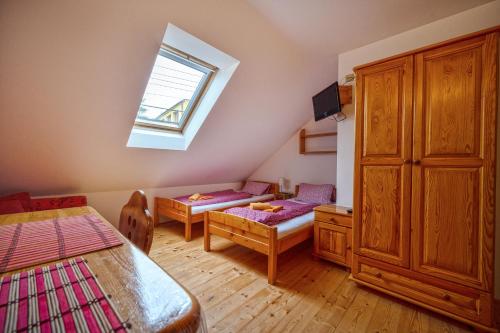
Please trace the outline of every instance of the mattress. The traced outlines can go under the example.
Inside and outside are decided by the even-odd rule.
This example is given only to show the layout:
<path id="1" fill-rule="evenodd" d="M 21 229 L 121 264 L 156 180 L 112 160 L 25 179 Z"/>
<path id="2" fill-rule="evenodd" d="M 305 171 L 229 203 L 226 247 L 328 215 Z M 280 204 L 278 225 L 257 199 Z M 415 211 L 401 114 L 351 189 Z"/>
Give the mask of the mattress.
<path id="1" fill-rule="evenodd" d="M 253 196 L 249 198 L 218 203 L 206 205 L 196 206 L 192 206 L 191 210 L 193 214 L 197 214 L 212 210 L 218 210 L 231 207 L 233 206 L 249 204 L 253 202 L 271 200 L 274 198 L 274 194 L 265 194 L 258 196 Z"/>
<path id="2" fill-rule="evenodd" d="M 314 222 L 314 211 L 308 213 L 291 219 L 280 223 L 276 225 L 278 236 L 277 234 L 279 240 L 302 229 L 307 228 L 313 226 Z M 292 198 L 287 200 L 300 203 L 305 203 Z"/>
<path id="3" fill-rule="evenodd" d="M 280 223 L 276 225 L 277 229 L 278 239 L 281 239 L 302 229 L 307 228 L 312 226 L 314 221 L 314 212 L 309 212 L 309 213 L 302 215 Z"/>

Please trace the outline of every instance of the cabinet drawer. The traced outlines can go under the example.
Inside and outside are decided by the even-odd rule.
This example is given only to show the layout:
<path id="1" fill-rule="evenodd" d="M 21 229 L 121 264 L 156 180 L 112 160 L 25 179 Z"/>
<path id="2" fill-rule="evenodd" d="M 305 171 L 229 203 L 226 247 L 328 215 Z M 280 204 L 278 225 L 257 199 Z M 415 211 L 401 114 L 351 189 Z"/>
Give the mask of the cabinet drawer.
<path id="1" fill-rule="evenodd" d="M 352 233 L 350 228 L 338 226 L 332 224 L 315 221 L 314 226 L 314 254 L 322 258 L 350 267 L 352 255 L 351 244 Z"/>
<path id="2" fill-rule="evenodd" d="M 320 222 L 332 223 L 338 225 L 347 227 L 352 228 L 352 217 L 349 217 L 335 214 L 327 213 L 319 211 L 315 211 L 315 220 L 322 221 Z"/>
<path id="3" fill-rule="evenodd" d="M 374 266 L 354 258 L 353 271 L 353 275 L 354 279 L 359 280 L 399 295 L 406 300 L 420 305 L 427 306 L 434 310 L 438 309 L 482 324 L 487 326 L 491 325 L 492 314 L 487 310 L 491 308 L 491 295 L 477 290 L 460 286 L 450 287 L 450 289 L 436 286 L 426 281 L 422 281 L 385 269 Z M 411 277 L 411 271 L 409 273 Z"/>

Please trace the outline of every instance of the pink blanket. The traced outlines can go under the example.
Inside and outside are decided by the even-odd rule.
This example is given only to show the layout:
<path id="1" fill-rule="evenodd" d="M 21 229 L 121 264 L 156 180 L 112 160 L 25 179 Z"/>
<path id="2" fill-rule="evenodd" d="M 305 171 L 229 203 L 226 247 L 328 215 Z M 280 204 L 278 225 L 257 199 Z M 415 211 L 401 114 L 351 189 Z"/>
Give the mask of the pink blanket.
<path id="1" fill-rule="evenodd" d="M 74 256 L 85 253 L 93 252 L 123 244 L 122 240 L 116 235 L 117 231 L 92 213 L 80 216 L 62 217 L 35 222 L 12 224 L 0 226 L 0 273 L 45 262 L 51 261 Z"/>
<path id="2" fill-rule="evenodd" d="M 223 190 L 219 191 L 207 193 L 203 193 L 203 195 L 212 196 L 214 198 L 205 200 L 189 201 L 190 195 L 173 198 L 176 200 L 192 206 L 197 206 L 213 204 L 227 202 L 235 200 L 239 200 L 249 198 L 253 196 L 249 193 L 241 192 L 237 192 L 233 190 Z"/>
<path id="3" fill-rule="evenodd" d="M 284 206 L 281 211 L 274 213 L 251 209 L 247 207 L 236 207 L 225 210 L 226 213 L 242 217 L 251 220 L 265 224 L 270 226 L 275 225 L 283 221 L 291 219 L 298 216 L 303 215 L 312 211 L 314 207 L 318 206 L 318 204 L 300 203 L 287 200 L 275 200 L 268 203 L 274 206 Z"/>

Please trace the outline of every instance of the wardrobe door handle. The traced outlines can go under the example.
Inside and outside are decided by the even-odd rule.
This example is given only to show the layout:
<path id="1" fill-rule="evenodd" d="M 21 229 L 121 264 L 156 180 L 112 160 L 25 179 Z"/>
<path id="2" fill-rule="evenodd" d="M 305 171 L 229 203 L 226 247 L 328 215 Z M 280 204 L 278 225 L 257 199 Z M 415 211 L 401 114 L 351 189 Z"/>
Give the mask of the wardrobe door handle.
<path id="1" fill-rule="evenodd" d="M 413 160 L 413 164 L 416 165 L 420 165 L 421 163 L 421 161 L 419 160 Z"/>
<path id="2" fill-rule="evenodd" d="M 411 162 L 411 160 L 409 159 L 404 159 L 403 162 L 405 164 L 410 164 Z"/>

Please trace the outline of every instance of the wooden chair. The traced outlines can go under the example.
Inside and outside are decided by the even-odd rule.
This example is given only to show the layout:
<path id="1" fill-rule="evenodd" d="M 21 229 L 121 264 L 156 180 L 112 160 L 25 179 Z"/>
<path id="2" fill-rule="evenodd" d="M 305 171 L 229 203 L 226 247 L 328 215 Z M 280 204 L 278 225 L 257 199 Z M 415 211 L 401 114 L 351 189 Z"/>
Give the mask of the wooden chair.
<path id="1" fill-rule="evenodd" d="M 147 200 L 143 191 L 138 190 L 133 193 L 127 204 L 123 206 L 120 216 L 119 225 L 119 231 L 133 243 L 148 255 L 151 248 L 154 229 L 153 219 L 148 209 Z"/>

